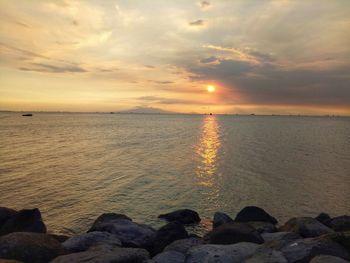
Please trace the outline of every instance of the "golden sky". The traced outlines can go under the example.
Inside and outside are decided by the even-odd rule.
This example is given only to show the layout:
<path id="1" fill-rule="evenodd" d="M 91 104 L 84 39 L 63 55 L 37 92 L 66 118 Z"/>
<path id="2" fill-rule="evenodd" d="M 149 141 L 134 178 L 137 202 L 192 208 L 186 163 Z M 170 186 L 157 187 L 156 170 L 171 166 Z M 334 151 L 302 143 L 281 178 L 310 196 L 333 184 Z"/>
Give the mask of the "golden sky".
<path id="1" fill-rule="evenodd" d="M 205 113 L 209 111 L 215 113 L 299 114 L 331 114 L 350 115 L 350 0 L 273 0 L 230 0 L 202 1 L 180 0 L 32 0 L 0 0 L 0 110 L 89 111 L 120 111 L 135 108 L 158 108 L 169 111 Z M 207 85 L 215 86 L 215 92 L 207 92 Z"/>

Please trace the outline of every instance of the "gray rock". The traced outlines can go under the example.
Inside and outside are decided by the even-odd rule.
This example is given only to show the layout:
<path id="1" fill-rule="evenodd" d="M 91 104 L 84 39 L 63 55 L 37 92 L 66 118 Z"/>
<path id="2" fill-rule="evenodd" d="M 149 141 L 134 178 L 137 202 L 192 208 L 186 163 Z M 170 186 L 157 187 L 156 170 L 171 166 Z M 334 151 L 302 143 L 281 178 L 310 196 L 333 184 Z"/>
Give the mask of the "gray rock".
<path id="1" fill-rule="evenodd" d="M 245 259 L 244 263 L 288 263 L 287 259 L 284 256 L 282 252 L 276 250 L 270 249 L 261 249 L 263 250 L 257 249 L 256 253 L 254 254 L 246 260 Z"/>
<path id="2" fill-rule="evenodd" d="M 45 263 L 62 254 L 66 252 L 65 251 L 60 242 L 55 239 L 47 234 L 35 233 L 19 232 L 11 233 L 4 236 L 0 237 L 0 258 L 9 259 L 13 259 L 25 262 L 26 263 Z"/>
<path id="3" fill-rule="evenodd" d="M 226 223 L 229 223 L 234 221 L 231 217 L 224 213 L 220 212 L 216 212 L 214 215 L 213 222 L 213 228 L 215 228 Z"/>
<path id="4" fill-rule="evenodd" d="M 260 244 L 264 242 L 264 241 L 260 234 L 252 227 L 246 223 L 238 223 L 235 222 L 231 223 L 227 223 L 216 228 L 205 236 L 204 239 L 208 241 L 208 243 L 213 244 L 233 244 L 241 242 L 248 242 Z"/>
<path id="5" fill-rule="evenodd" d="M 102 225 L 115 221 L 113 220 L 123 219 L 131 221 L 133 220 L 127 216 L 123 214 L 109 213 L 105 213 L 101 215 L 94 221 L 94 222 L 92 226 L 88 231 L 89 232 L 100 231 L 97 229 L 99 229 L 102 227 L 99 225 L 104 224 Z"/>
<path id="6" fill-rule="evenodd" d="M 27 209 L 21 210 L 17 213 L 16 213 L 5 221 L 1 227 L 0 230 L 0 235 L 3 235 L 14 232 L 27 232 L 46 233 L 46 227 L 42 219 L 39 209 L 35 208 L 36 209 Z"/>
<path id="7" fill-rule="evenodd" d="M 149 255 L 147 251 L 143 249 L 133 248 L 115 248 L 110 251 L 100 250 L 94 249 L 96 250 L 90 250 L 83 252 L 81 252 L 60 256 L 51 261 L 51 263 L 111 263 L 146 263 L 149 259 Z"/>
<path id="8" fill-rule="evenodd" d="M 350 256 L 346 249 L 340 245 L 332 241 L 318 238 L 306 238 L 292 242 L 281 248 L 280 250 L 284 255 L 287 258 L 288 262 L 295 263 L 293 262 L 302 263 L 307 263 L 314 257 L 320 255 L 330 255 L 340 257 L 344 259 L 349 260 Z"/>
<path id="9" fill-rule="evenodd" d="M 237 215 L 235 219 L 236 222 L 245 222 L 254 221 L 269 222 L 273 224 L 277 224 L 278 222 L 275 218 L 270 215 L 264 210 L 261 208 L 254 206 L 248 206 L 244 208 L 243 208 Z"/>
<path id="10" fill-rule="evenodd" d="M 201 220 L 197 212 L 193 210 L 187 209 L 181 209 L 165 214 L 159 215 L 158 218 L 164 219 L 170 222 L 178 222 L 182 224 L 196 224 L 200 222 Z"/>
<path id="11" fill-rule="evenodd" d="M 194 237 L 190 237 L 192 238 L 189 238 L 177 240 L 165 247 L 164 251 L 174 251 L 179 252 L 184 254 L 188 253 L 186 252 L 193 247 L 203 244 L 205 242 L 200 238 Z"/>
<path id="12" fill-rule="evenodd" d="M 128 219 L 120 218 L 112 218 L 108 217 L 104 219 L 98 218 L 90 230 L 105 232 L 108 232 L 117 236 L 125 247 L 131 247 L 150 248 L 152 245 L 156 235 L 156 231 L 148 225 L 135 223 Z"/>
<path id="13" fill-rule="evenodd" d="M 303 237 L 305 238 L 312 237 L 316 237 L 325 234 L 331 233 L 334 231 L 333 230 L 319 222 L 319 221 L 313 218 L 309 217 L 299 217 L 297 218 L 293 218 L 286 222 L 283 226 L 279 228 L 279 232 L 280 231 L 294 232 L 299 234 Z"/>
<path id="14" fill-rule="evenodd" d="M 265 242 L 264 246 L 272 248 L 277 249 L 277 250 L 286 245 L 297 240 L 302 239 L 302 238 L 299 234 L 292 232 L 278 232 L 274 233 L 263 233 L 262 236 Z"/>
<path id="15" fill-rule="evenodd" d="M 191 248 L 188 252 L 186 256 L 186 263 L 241 263 L 247 258 L 253 255 L 256 250 L 259 246 L 259 245 L 252 243 L 243 242 L 232 245 L 201 245 Z"/>
<path id="16" fill-rule="evenodd" d="M 79 252 L 88 250 L 91 247 L 99 245 L 106 245 L 114 247 L 117 246 L 121 246 L 121 241 L 114 235 L 107 232 L 102 232 L 94 231 L 96 232 L 91 232 L 69 238 L 69 239 L 62 243 L 62 246 L 67 250 L 71 252 Z"/>
<path id="17" fill-rule="evenodd" d="M 18 212 L 12 209 L 4 207 L 0 207 L 0 227 L 11 217 L 17 214 Z"/>
<path id="18" fill-rule="evenodd" d="M 274 224 L 270 223 L 270 222 L 252 221 L 250 222 L 248 222 L 248 224 L 255 228 L 260 234 L 263 233 L 272 233 L 277 231 L 277 229 Z"/>
<path id="19" fill-rule="evenodd" d="M 344 215 L 344 216 L 335 217 L 328 221 L 329 226 L 335 231 L 339 232 L 342 231 L 350 231 L 350 216 L 348 216 Z"/>
<path id="20" fill-rule="evenodd" d="M 174 251 L 166 251 L 159 254 L 151 260 L 151 263 L 184 263 L 185 261 L 185 255 L 181 253 Z"/>
<path id="21" fill-rule="evenodd" d="M 321 255 L 313 258 L 310 262 L 311 263 L 346 263 L 349 262 L 341 258 L 333 256 L 325 255 Z"/>
<path id="22" fill-rule="evenodd" d="M 327 226 L 329 226 L 328 223 L 331 219 L 331 217 L 326 213 L 321 213 L 316 217 L 314 218 L 319 221 L 321 223 Z"/>

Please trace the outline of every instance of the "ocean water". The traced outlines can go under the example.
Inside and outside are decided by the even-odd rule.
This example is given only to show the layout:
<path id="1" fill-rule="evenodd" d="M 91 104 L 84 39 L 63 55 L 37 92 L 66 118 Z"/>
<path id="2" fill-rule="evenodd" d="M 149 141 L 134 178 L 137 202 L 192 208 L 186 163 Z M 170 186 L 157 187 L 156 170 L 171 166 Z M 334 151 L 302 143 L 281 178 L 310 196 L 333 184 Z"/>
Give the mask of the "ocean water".
<path id="1" fill-rule="evenodd" d="M 199 212 L 204 221 L 203 228 L 216 211 L 223 211 L 233 216 L 246 205 L 260 206 L 283 222 L 293 216 L 315 216 L 320 212 L 326 212 L 333 216 L 350 213 L 350 118 L 257 116 L 150 115 L 124 114 L 77 114 L 37 113 L 32 117 L 23 117 L 18 113 L 0 113 L 0 205 L 17 209 L 39 207 L 50 232 L 66 234 L 85 232 L 96 217 L 105 212 L 125 213 L 136 221 L 150 224 L 156 227 L 164 223 L 156 218 L 159 214 L 182 208 L 190 208 Z"/>

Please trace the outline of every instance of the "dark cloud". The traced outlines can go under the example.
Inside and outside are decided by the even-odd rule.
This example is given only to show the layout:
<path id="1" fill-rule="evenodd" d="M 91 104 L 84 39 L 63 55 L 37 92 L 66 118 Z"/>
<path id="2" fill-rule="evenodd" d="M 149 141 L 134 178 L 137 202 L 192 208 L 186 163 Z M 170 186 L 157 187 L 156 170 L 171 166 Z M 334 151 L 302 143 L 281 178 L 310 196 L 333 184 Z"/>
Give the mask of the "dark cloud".
<path id="1" fill-rule="evenodd" d="M 144 65 L 144 67 L 153 69 L 154 68 L 156 67 L 152 65 Z"/>
<path id="2" fill-rule="evenodd" d="M 35 67 L 23 67 L 17 68 L 24 71 L 49 72 L 52 73 L 68 73 L 66 72 L 74 73 L 78 73 L 87 72 L 86 70 L 78 66 L 63 65 L 61 66 L 52 65 L 40 63 L 32 63 L 31 65 Z"/>
<path id="3" fill-rule="evenodd" d="M 192 79 L 198 81 L 205 81 L 216 80 L 233 90 L 233 93 L 239 93 L 246 104 L 275 105 L 312 105 L 319 106 L 323 105 L 328 106 L 350 106 L 350 79 L 347 74 L 350 70 L 349 66 L 332 69 L 310 69 L 282 68 L 272 63 L 254 64 L 249 62 L 233 60 L 223 60 L 216 64 L 204 64 L 189 67 L 189 71 L 193 73 Z"/>
<path id="4" fill-rule="evenodd" d="M 190 26 L 203 26 L 204 24 L 204 20 L 200 19 L 198 20 L 197 20 L 190 22 L 189 23 Z"/>
<path id="5" fill-rule="evenodd" d="M 215 62 L 219 60 L 219 58 L 214 56 L 212 56 L 210 57 L 204 58 L 200 60 L 200 62 L 206 64 L 206 63 L 210 63 Z"/>
<path id="6" fill-rule="evenodd" d="M 175 82 L 171 81 L 167 81 L 169 80 L 162 81 L 150 80 L 148 81 L 153 82 L 159 84 L 172 84 Z"/>
<path id="7" fill-rule="evenodd" d="M 206 1 L 201 1 L 199 4 L 201 9 L 205 10 L 209 8 L 211 6 L 210 2 Z"/>

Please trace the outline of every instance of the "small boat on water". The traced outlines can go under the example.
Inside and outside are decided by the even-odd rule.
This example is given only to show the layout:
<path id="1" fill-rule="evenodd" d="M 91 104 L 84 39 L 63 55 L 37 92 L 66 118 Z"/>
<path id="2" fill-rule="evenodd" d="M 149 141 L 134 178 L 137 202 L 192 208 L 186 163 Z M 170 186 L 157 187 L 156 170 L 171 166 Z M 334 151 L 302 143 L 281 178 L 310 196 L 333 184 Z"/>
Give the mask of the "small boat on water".
<path id="1" fill-rule="evenodd" d="M 29 113 L 27 114 L 22 114 L 22 116 L 33 116 L 33 115 Z"/>

